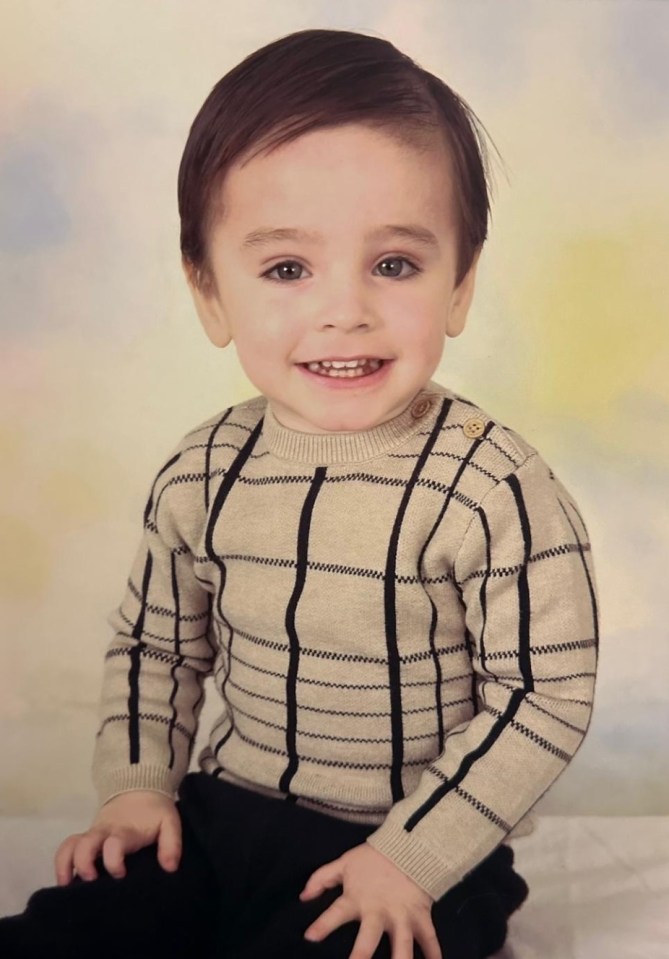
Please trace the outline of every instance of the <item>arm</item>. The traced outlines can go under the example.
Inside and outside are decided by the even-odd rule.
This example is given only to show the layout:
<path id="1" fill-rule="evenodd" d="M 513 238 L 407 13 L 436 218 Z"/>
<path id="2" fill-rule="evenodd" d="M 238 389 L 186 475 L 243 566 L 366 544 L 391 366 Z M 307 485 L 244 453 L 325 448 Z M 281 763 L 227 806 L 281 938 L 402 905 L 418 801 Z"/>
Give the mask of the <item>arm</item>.
<path id="1" fill-rule="evenodd" d="M 456 557 L 453 575 L 462 600 L 476 686 L 478 712 L 472 719 L 449 732 L 443 752 L 425 769 L 414 792 L 394 805 L 385 820 L 366 841 L 389 858 L 436 900 L 493 851 L 561 774 L 578 749 L 586 733 L 592 713 L 598 645 L 598 614 L 590 548 L 582 519 L 566 491 L 536 453 L 491 490 L 475 512 Z"/>
<path id="2" fill-rule="evenodd" d="M 201 490 L 192 488 L 205 474 L 194 472 L 171 473 L 180 456 L 171 458 L 155 480 L 145 511 L 143 536 L 134 560 L 123 601 L 109 619 L 115 631 L 106 655 L 100 712 L 101 723 L 97 737 L 92 771 L 101 806 L 89 830 L 66 838 L 54 857 L 58 885 L 69 884 L 75 872 L 83 879 L 94 880 L 98 874 L 95 861 L 99 854 L 109 874 L 119 878 L 125 875 L 124 856 L 156 842 L 158 861 L 169 872 L 177 868 L 181 854 L 181 827 L 173 796 L 187 769 L 202 702 L 204 677 L 210 672 L 214 653 L 209 642 L 209 595 L 195 579 L 193 557 L 186 544 L 186 537 L 194 543 L 196 530 L 187 528 L 198 520 Z"/>
<path id="3" fill-rule="evenodd" d="M 127 790 L 154 790 L 172 797 L 187 770 L 202 703 L 204 678 L 211 672 L 214 655 L 209 639 L 210 595 L 195 578 L 193 556 L 184 539 L 184 526 L 191 522 L 202 499 L 200 489 L 180 481 L 184 472 L 175 470 L 178 454 L 159 472 L 145 510 L 143 533 L 121 605 L 108 620 L 115 630 L 105 660 L 99 727 L 93 761 L 93 779 L 102 803 Z"/>

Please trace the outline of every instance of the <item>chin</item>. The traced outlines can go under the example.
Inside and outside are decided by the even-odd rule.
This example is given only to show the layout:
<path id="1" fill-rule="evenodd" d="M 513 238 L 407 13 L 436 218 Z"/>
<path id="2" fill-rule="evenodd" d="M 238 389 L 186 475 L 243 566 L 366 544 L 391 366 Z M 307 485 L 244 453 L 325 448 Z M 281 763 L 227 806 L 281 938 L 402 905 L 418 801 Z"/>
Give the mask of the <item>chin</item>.
<path id="1" fill-rule="evenodd" d="M 401 411 L 402 407 L 388 409 L 386 404 L 373 403 L 370 398 L 359 396 L 355 402 L 346 404 L 348 409 L 335 402 L 327 401 L 312 405 L 311 409 L 302 409 L 296 405 L 291 408 L 274 405 L 274 413 L 283 425 L 298 431 L 308 433 L 336 433 L 368 431 L 396 416 Z"/>
<path id="2" fill-rule="evenodd" d="M 316 424 L 317 428 L 329 433 L 332 432 L 357 432 L 368 431 L 383 422 L 383 418 L 370 418 L 363 415 L 352 415 L 354 416 L 331 418 L 325 417 Z"/>

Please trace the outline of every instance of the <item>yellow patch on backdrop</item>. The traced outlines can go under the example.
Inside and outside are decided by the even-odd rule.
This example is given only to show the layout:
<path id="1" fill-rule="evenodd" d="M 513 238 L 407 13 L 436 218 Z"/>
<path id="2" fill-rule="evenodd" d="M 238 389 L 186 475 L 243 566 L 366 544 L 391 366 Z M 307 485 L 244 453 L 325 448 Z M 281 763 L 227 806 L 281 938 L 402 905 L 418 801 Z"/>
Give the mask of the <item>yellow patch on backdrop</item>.
<path id="1" fill-rule="evenodd" d="M 2 463 L 3 471 L 8 470 L 9 467 L 15 467 L 20 460 L 24 444 L 24 439 L 18 430 L 0 422 L 0 463 Z"/>
<path id="2" fill-rule="evenodd" d="M 535 368 L 530 379 L 531 400 L 547 415 L 586 421 L 612 440 L 623 419 L 635 415 L 635 405 L 645 406 L 652 400 L 659 410 L 669 405 L 669 377 L 657 375 L 657 359 L 669 350 L 669 293 L 660 281 L 662 269 L 660 253 L 666 240 L 666 228 L 660 223 L 637 218 L 614 235 L 579 234 L 563 241 L 559 246 L 548 249 L 546 263 L 535 265 L 534 280 L 517 295 L 519 312 L 532 343 Z"/>
<path id="3" fill-rule="evenodd" d="M 91 445 L 84 442 L 71 441 L 61 445 L 63 465 L 51 467 L 39 486 L 40 505 L 50 519 L 49 526 L 73 528 L 80 523 L 96 519 L 105 512 L 110 497 L 110 484 L 113 478 L 105 468 L 108 460 Z"/>
<path id="4" fill-rule="evenodd" d="M 39 532 L 28 522 L 22 518 L 6 514 L 0 514 L 0 541 L 3 545 L 0 551 L 0 595 L 9 599 L 22 600 L 38 596 L 47 584 L 50 568 L 50 555 Z"/>

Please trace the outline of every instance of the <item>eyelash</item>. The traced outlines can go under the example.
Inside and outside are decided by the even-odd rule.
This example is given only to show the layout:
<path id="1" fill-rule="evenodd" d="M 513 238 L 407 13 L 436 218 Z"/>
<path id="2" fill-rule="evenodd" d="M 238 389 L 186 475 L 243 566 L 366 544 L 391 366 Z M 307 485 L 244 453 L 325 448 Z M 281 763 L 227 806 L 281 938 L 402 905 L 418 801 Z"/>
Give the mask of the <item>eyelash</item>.
<path id="1" fill-rule="evenodd" d="M 397 280 L 405 280 L 423 272 L 422 268 L 418 266 L 406 257 L 402 256 L 387 256 L 378 262 L 381 263 L 395 260 L 407 263 L 415 272 L 403 277 L 386 277 Z M 262 274 L 261 276 L 273 282 L 296 282 L 293 280 L 283 280 L 269 275 L 282 266 L 290 265 L 303 266 L 296 260 L 289 259 L 278 263 Z"/>

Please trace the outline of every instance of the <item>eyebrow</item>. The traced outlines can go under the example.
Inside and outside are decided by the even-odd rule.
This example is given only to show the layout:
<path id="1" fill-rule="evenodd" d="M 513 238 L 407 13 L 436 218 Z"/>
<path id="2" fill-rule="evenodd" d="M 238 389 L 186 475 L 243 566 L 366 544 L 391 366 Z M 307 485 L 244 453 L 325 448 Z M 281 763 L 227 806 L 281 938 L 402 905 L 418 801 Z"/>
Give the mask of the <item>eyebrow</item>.
<path id="1" fill-rule="evenodd" d="M 314 231 L 306 231 L 293 228 L 278 228 L 272 229 L 260 228 L 246 235 L 241 246 L 246 249 L 252 249 L 261 247 L 275 241 L 287 240 L 304 241 L 318 244 L 323 242 L 323 235 Z M 427 247 L 438 248 L 439 243 L 434 233 L 423 227 L 414 224 L 402 225 L 389 224 L 376 228 L 366 234 L 366 239 L 379 239 L 397 237 L 413 240 Z"/>

